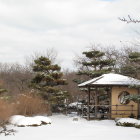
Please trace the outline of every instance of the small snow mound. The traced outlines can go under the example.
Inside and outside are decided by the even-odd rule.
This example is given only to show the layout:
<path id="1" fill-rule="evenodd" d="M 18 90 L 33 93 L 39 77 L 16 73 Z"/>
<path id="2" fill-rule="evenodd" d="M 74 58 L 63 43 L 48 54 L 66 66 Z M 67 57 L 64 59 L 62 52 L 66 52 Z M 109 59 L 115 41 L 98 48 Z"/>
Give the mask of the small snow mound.
<path id="1" fill-rule="evenodd" d="M 137 125 L 138 121 L 137 119 L 129 118 L 122 118 L 120 119 L 116 122 L 116 125 L 121 126 L 131 127 L 135 126 L 136 123 Z"/>
<path id="2" fill-rule="evenodd" d="M 11 117 L 10 116 L 9 122 L 14 125 L 17 125 L 17 122 L 22 119 L 26 117 L 25 116 L 19 115 L 15 115 Z"/>
<path id="3" fill-rule="evenodd" d="M 122 118 L 120 119 L 116 122 L 125 123 L 137 123 L 139 121 L 137 119 L 129 118 Z"/>
<path id="4" fill-rule="evenodd" d="M 17 122 L 17 126 L 23 127 L 22 126 L 24 127 L 25 126 L 40 126 L 41 125 L 41 121 L 38 120 L 34 118 L 30 117 L 24 117 L 26 118 L 22 118 Z"/>
<path id="5" fill-rule="evenodd" d="M 9 121 L 11 124 L 21 127 L 30 126 L 40 126 L 46 124 L 50 124 L 51 123 L 51 119 L 47 117 L 43 116 L 28 117 L 23 116 L 19 115 L 15 115 L 11 117 Z"/>

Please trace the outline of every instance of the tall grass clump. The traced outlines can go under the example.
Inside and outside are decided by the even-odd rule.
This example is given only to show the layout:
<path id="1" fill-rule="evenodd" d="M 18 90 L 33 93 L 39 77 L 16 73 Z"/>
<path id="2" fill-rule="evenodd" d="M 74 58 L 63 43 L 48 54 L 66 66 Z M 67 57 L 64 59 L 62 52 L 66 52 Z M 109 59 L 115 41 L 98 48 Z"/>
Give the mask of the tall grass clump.
<path id="1" fill-rule="evenodd" d="M 36 95 L 30 94 L 22 94 L 16 97 L 16 103 L 15 107 L 18 115 L 31 116 L 41 114 L 48 114 L 49 108 L 48 109 L 48 104 L 46 103 L 45 102 L 42 98 Z"/>
<path id="2" fill-rule="evenodd" d="M 7 100 L 1 99 L 0 100 L 0 122 L 4 122 L 8 121 L 9 117 L 15 114 L 14 104 L 13 106 L 13 104 L 8 102 Z"/>

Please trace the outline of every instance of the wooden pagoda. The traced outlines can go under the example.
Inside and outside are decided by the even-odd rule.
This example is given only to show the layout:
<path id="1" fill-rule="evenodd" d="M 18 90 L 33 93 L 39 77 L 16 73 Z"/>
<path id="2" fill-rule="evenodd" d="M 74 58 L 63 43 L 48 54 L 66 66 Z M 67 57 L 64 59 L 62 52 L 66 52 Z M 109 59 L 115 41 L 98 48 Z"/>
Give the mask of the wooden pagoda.
<path id="1" fill-rule="evenodd" d="M 139 114 L 140 116 L 140 108 L 138 104 L 132 101 L 128 101 L 130 102 L 124 100 L 125 96 L 133 94 L 140 94 L 140 91 L 138 87 L 140 86 L 140 80 L 118 74 L 110 73 L 108 74 L 104 74 L 101 76 L 90 80 L 85 82 L 78 85 L 80 89 L 81 88 L 86 88 L 87 90 L 88 96 L 87 103 L 88 101 L 87 108 L 87 119 L 90 120 L 91 118 L 90 107 L 93 106 L 94 106 L 94 118 L 97 119 L 102 115 L 106 115 L 108 119 L 112 119 L 120 117 L 138 117 Z M 106 105 L 99 102 L 100 91 L 102 91 L 99 89 L 105 90 L 106 94 L 107 94 L 109 99 Z M 108 112 L 107 112 L 100 114 L 98 109 L 101 107 L 108 107 Z M 91 95 L 94 96 L 94 102 L 91 103 Z"/>

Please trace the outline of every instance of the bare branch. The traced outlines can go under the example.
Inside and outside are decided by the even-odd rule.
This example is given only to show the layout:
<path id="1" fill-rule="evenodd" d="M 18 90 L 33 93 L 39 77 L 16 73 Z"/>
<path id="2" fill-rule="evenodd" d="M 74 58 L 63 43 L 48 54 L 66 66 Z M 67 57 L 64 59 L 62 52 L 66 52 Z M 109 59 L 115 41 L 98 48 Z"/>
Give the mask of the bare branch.
<path id="1" fill-rule="evenodd" d="M 124 18 L 120 18 L 119 16 L 119 20 L 120 20 L 127 23 L 140 23 L 140 20 L 134 19 L 130 17 L 132 16 L 128 15 L 128 18 L 122 17 Z"/>

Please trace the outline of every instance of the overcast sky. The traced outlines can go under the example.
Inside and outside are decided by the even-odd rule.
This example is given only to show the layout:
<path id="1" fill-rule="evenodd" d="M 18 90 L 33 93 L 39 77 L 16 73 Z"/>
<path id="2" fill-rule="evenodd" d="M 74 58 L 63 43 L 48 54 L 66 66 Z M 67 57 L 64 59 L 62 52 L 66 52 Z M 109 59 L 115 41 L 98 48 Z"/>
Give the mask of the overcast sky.
<path id="1" fill-rule="evenodd" d="M 122 41 L 124 43 L 136 39 L 138 36 L 135 31 L 140 29 L 140 24 L 127 24 L 122 22 L 118 20 L 118 17 L 127 17 L 128 14 L 135 18 L 140 18 L 140 0 L 0 0 L 0 62 L 18 62 L 22 64 L 24 63 L 25 57 L 30 55 L 34 52 L 44 52 L 48 48 L 53 48 L 58 51 L 58 58 L 62 61 L 61 64 L 63 68 L 73 68 L 72 61 L 75 54 L 85 50 L 85 48 L 92 44 L 99 43 L 110 45 L 108 44 L 117 44 L 117 46 L 121 46 Z"/>

